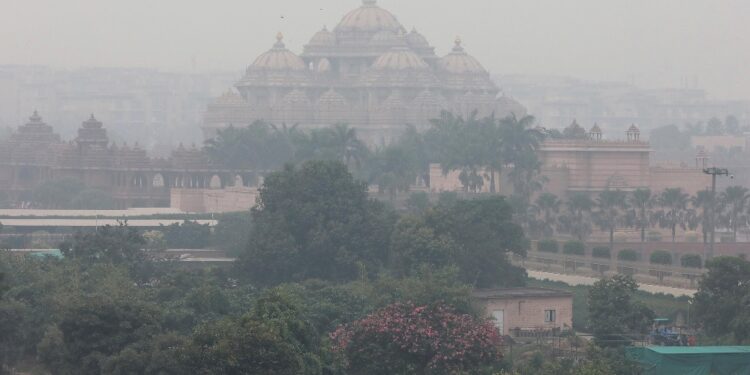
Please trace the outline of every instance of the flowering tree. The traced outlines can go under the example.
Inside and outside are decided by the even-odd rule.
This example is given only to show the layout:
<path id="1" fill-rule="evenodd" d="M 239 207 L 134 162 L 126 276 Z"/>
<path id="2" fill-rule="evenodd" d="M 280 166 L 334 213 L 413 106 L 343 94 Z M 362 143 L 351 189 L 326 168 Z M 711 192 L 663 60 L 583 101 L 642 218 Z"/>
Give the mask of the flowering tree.
<path id="1" fill-rule="evenodd" d="M 491 322 L 478 320 L 469 315 L 456 313 L 453 309 L 443 304 L 428 306 L 416 306 L 411 303 L 396 303 L 378 311 L 358 321 L 340 327 L 330 335 L 333 342 L 333 349 L 343 356 L 348 373 L 358 375 L 381 374 L 441 374 L 472 373 L 480 368 L 494 364 L 502 359 L 500 348 L 502 341 L 499 333 Z"/>

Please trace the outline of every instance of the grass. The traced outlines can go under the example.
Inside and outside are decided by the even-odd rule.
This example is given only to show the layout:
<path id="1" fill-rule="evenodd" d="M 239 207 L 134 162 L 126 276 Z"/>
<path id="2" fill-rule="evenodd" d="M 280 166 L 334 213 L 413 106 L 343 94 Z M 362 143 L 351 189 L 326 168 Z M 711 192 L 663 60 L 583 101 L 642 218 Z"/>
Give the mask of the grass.
<path id="1" fill-rule="evenodd" d="M 578 331 L 584 332 L 588 331 L 589 320 L 588 315 L 588 292 L 591 287 L 582 285 L 577 286 L 573 286 L 560 282 L 545 280 L 528 279 L 527 285 L 533 287 L 538 287 L 555 289 L 568 291 L 573 293 L 573 327 Z M 670 295 L 660 294 L 654 294 L 641 291 L 637 291 L 635 295 L 635 299 L 643 303 L 654 311 L 658 317 L 665 317 L 674 321 L 679 314 L 686 318 L 688 303 L 688 297 L 675 297 Z"/>

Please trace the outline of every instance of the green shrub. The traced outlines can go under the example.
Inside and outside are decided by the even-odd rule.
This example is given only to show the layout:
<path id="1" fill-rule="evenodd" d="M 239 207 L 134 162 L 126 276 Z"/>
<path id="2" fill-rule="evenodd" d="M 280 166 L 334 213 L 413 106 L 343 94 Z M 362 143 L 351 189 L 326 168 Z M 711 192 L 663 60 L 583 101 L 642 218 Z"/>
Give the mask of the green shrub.
<path id="1" fill-rule="evenodd" d="M 632 249 L 624 249 L 618 252 L 618 260 L 626 261 L 630 261 L 634 262 L 638 260 L 639 256 L 638 252 Z"/>
<path id="2" fill-rule="evenodd" d="M 538 242 L 538 251 L 543 252 L 554 253 L 558 253 L 559 251 L 559 245 L 557 241 L 555 240 L 542 240 Z"/>
<path id="3" fill-rule="evenodd" d="M 607 259 L 611 258 L 611 252 L 609 247 L 594 247 L 592 250 L 592 257 L 599 258 L 607 258 Z"/>
<path id="4" fill-rule="evenodd" d="M 686 254 L 681 257 L 681 263 L 682 267 L 689 268 L 701 268 L 702 266 L 702 259 L 700 255 L 694 254 Z"/>
<path id="5" fill-rule="evenodd" d="M 580 241 L 571 240 L 566 242 L 563 247 L 563 253 L 569 255 L 578 255 L 582 256 L 585 255 L 585 244 Z"/>
<path id="6" fill-rule="evenodd" d="M 650 264 L 668 265 L 672 265 L 672 255 L 668 251 L 662 250 L 656 250 L 651 254 L 650 259 Z"/>

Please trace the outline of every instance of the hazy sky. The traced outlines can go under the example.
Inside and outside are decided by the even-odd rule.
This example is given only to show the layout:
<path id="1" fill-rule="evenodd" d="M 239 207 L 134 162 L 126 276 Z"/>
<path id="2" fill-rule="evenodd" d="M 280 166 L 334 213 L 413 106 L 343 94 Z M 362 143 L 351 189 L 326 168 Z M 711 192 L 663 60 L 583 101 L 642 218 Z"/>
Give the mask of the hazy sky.
<path id="1" fill-rule="evenodd" d="M 468 52 L 474 55 L 494 74 L 525 74 L 566 75 L 586 79 L 632 81 L 643 87 L 680 87 L 682 77 L 689 77 L 718 98 L 750 98 L 750 0 L 380 0 L 379 5 L 393 12 L 409 30 L 414 26 L 427 37 L 441 55 L 448 52 L 456 35 L 460 35 Z M 241 71 L 259 54 L 270 48 L 278 31 L 284 32 L 286 45 L 296 52 L 324 25 L 333 28 L 345 13 L 361 4 L 359 0 L 3 0 L 0 15 L 0 64 L 38 64 L 66 67 L 89 66 L 154 67 L 169 70 L 190 70 L 194 60 L 199 70 L 216 69 Z"/>

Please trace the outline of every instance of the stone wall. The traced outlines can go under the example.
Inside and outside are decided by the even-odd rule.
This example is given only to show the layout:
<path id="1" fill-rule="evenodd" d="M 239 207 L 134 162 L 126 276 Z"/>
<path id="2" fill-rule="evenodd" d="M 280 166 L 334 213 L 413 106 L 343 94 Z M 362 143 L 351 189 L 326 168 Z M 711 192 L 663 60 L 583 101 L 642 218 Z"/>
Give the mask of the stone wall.
<path id="1" fill-rule="evenodd" d="M 228 187 L 224 189 L 171 189 L 171 207 L 179 209 L 186 212 L 211 213 L 216 213 L 246 211 L 255 206 L 258 193 L 257 188 L 243 187 Z"/>

